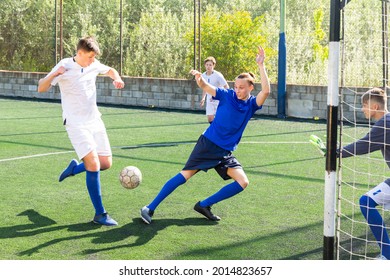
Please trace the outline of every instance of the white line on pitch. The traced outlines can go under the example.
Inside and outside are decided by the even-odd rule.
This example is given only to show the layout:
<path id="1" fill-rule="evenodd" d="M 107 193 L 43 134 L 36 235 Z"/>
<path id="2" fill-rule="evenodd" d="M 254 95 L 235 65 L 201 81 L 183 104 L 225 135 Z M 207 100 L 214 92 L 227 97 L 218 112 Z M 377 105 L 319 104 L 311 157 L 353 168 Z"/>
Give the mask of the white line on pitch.
<path id="1" fill-rule="evenodd" d="M 289 141 L 244 141 L 240 143 L 243 144 L 307 144 L 310 142 L 300 141 L 295 141 L 297 142 Z"/>
<path id="2" fill-rule="evenodd" d="M 0 159 L 0 162 L 4 162 L 16 160 L 27 159 L 31 158 L 48 156 L 55 155 L 70 153 L 75 152 L 73 151 L 63 151 L 59 152 L 56 152 L 40 154 L 10 158 L 4 159 Z M 173 143 L 153 144 L 144 144 L 129 146 L 116 146 L 112 147 L 113 149 L 134 148 L 138 148 L 158 146 L 167 146 L 189 144 L 193 145 L 195 142 L 182 143 L 178 142 L 177 143 Z M 310 142 L 302 142 L 304 141 L 298 142 L 300 141 L 294 142 L 272 141 L 267 142 L 265 141 L 243 141 L 245 142 L 241 142 L 241 144 L 307 144 Z"/>
<path id="3" fill-rule="evenodd" d="M 38 157 L 42 157 L 46 156 L 62 154 L 74 152 L 75 151 L 64 151 L 60 152 L 57 152 L 41 154 L 38 154 L 26 156 L 17 157 L 4 159 L 0 159 L 0 162 L 3 162 L 17 160 L 33 158 Z"/>

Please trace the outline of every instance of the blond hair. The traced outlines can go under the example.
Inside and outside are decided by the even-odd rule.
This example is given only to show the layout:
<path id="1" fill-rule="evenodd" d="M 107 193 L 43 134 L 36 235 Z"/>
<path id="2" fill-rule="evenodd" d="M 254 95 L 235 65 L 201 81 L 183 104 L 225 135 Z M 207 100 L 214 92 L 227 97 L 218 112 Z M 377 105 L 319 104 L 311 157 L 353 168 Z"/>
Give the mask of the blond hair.
<path id="1" fill-rule="evenodd" d="M 216 59 L 214 57 L 210 56 L 208 57 L 204 60 L 204 64 L 205 64 L 210 61 L 211 62 L 215 65 L 216 63 Z"/>

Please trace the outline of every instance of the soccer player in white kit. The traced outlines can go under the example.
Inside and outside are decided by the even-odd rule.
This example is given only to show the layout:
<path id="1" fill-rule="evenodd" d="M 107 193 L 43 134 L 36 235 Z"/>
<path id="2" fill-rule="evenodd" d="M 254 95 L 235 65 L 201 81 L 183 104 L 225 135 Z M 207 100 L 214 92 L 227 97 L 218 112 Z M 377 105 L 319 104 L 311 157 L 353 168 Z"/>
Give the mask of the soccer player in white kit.
<path id="1" fill-rule="evenodd" d="M 39 80 L 38 92 L 45 92 L 58 83 L 61 93 L 61 101 L 63 112 L 63 122 L 71 142 L 79 158 L 82 162 L 73 159 L 59 177 L 60 182 L 69 176 L 73 176 L 82 172 L 86 171 L 86 185 L 93 205 L 95 209 L 94 223 L 109 226 L 117 225 L 117 222 L 108 215 L 103 205 L 102 200 L 100 181 L 100 170 L 105 170 L 110 168 L 112 164 L 112 153 L 105 126 L 101 118 L 101 114 L 98 109 L 96 101 L 96 77 L 100 74 L 109 76 L 113 81 L 114 88 L 120 89 L 124 87 L 124 83 L 119 74 L 116 70 L 99 62 L 95 57 L 100 54 L 99 46 L 96 40 L 92 37 L 86 37 L 79 40 L 77 47 L 77 54 L 73 57 L 62 59 L 51 71 L 47 76 Z"/>
<path id="2" fill-rule="evenodd" d="M 229 86 L 224 77 L 221 73 L 215 70 L 216 61 L 214 57 L 210 56 L 205 59 L 204 63 L 206 70 L 202 75 L 206 82 L 216 87 L 222 87 L 228 90 Z M 202 98 L 200 104 L 201 107 L 203 107 L 206 101 L 206 111 L 207 119 L 210 124 L 214 119 L 219 102 L 219 100 L 214 99 L 211 95 L 203 91 Z"/>

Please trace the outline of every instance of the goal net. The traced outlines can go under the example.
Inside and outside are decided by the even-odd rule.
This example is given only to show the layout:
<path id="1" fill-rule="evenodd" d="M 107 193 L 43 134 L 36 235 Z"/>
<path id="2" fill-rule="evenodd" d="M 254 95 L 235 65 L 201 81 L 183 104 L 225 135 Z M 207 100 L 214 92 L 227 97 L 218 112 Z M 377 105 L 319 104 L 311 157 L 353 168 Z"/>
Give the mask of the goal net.
<path id="1" fill-rule="evenodd" d="M 340 97 L 340 115 L 339 144 L 340 148 L 361 138 L 367 134 L 374 124 L 374 120 L 366 120 L 362 111 L 361 95 L 374 86 L 387 89 L 388 81 L 388 45 L 388 28 L 387 17 L 390 4 L 387 0 L 375 0 L 371 1 L 359 0 L 352 0 L 345 4 L 341 12 L 341 30 Z M 380 248 L 365 219 L 360 210 L 359 200 L 362 195 L 389 177 L 389 169 L 380 151 L 363 155 L 345 158 L 340 158 L 338 169 L 338 184 L 336 243 L 336 259 L 374 259 L 380 252 Z M 389 212 L 378 206 L 377 209 L 382 216 L 388 231 L 390 225 Z"/>

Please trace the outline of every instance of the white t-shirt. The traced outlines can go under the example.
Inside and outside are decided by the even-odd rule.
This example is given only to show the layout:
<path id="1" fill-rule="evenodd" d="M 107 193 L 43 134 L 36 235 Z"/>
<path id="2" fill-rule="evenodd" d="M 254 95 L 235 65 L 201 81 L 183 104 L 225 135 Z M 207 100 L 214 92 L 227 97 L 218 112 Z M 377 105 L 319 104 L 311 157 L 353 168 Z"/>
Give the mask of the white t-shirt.
<path id="1" fill-rule="evenodd" d="M 67 124 L 77 125 L 86 123 L 95 119 L 100 118 L 101 114 L 98 109 L 96 101 L 96 77 L 100 74 L 106 74 L 111 68 L 101 63 L 97 60 L 87 67 L 83 68 L 72 57 L 61 60 L 52 70 L 48 75 L 56 71 L 61 66 L 65 67 L 66 71 L 65 73 L 54 78 L 51 85 L 55 86 L 58 82 L 60 88 L 61 96 L 61 101 L 63 112 L 63 118 Z"/>
<path id="2" fill-rule="evenodd" d="M 203 72 L 202 76 L 205 80 L 207 82 L 212 85 L 216 87 L 223 87 L 228 84 L 227 83 L 223 75 L 219 72 L 215 70 L 214 69 L 211 75 L 207 75 L 207 72 Z M 218 100 L 212 99 L 212 97 L 209 93 L 206 94 L 207 102 L 217 102 L 218 104 Z"/>

